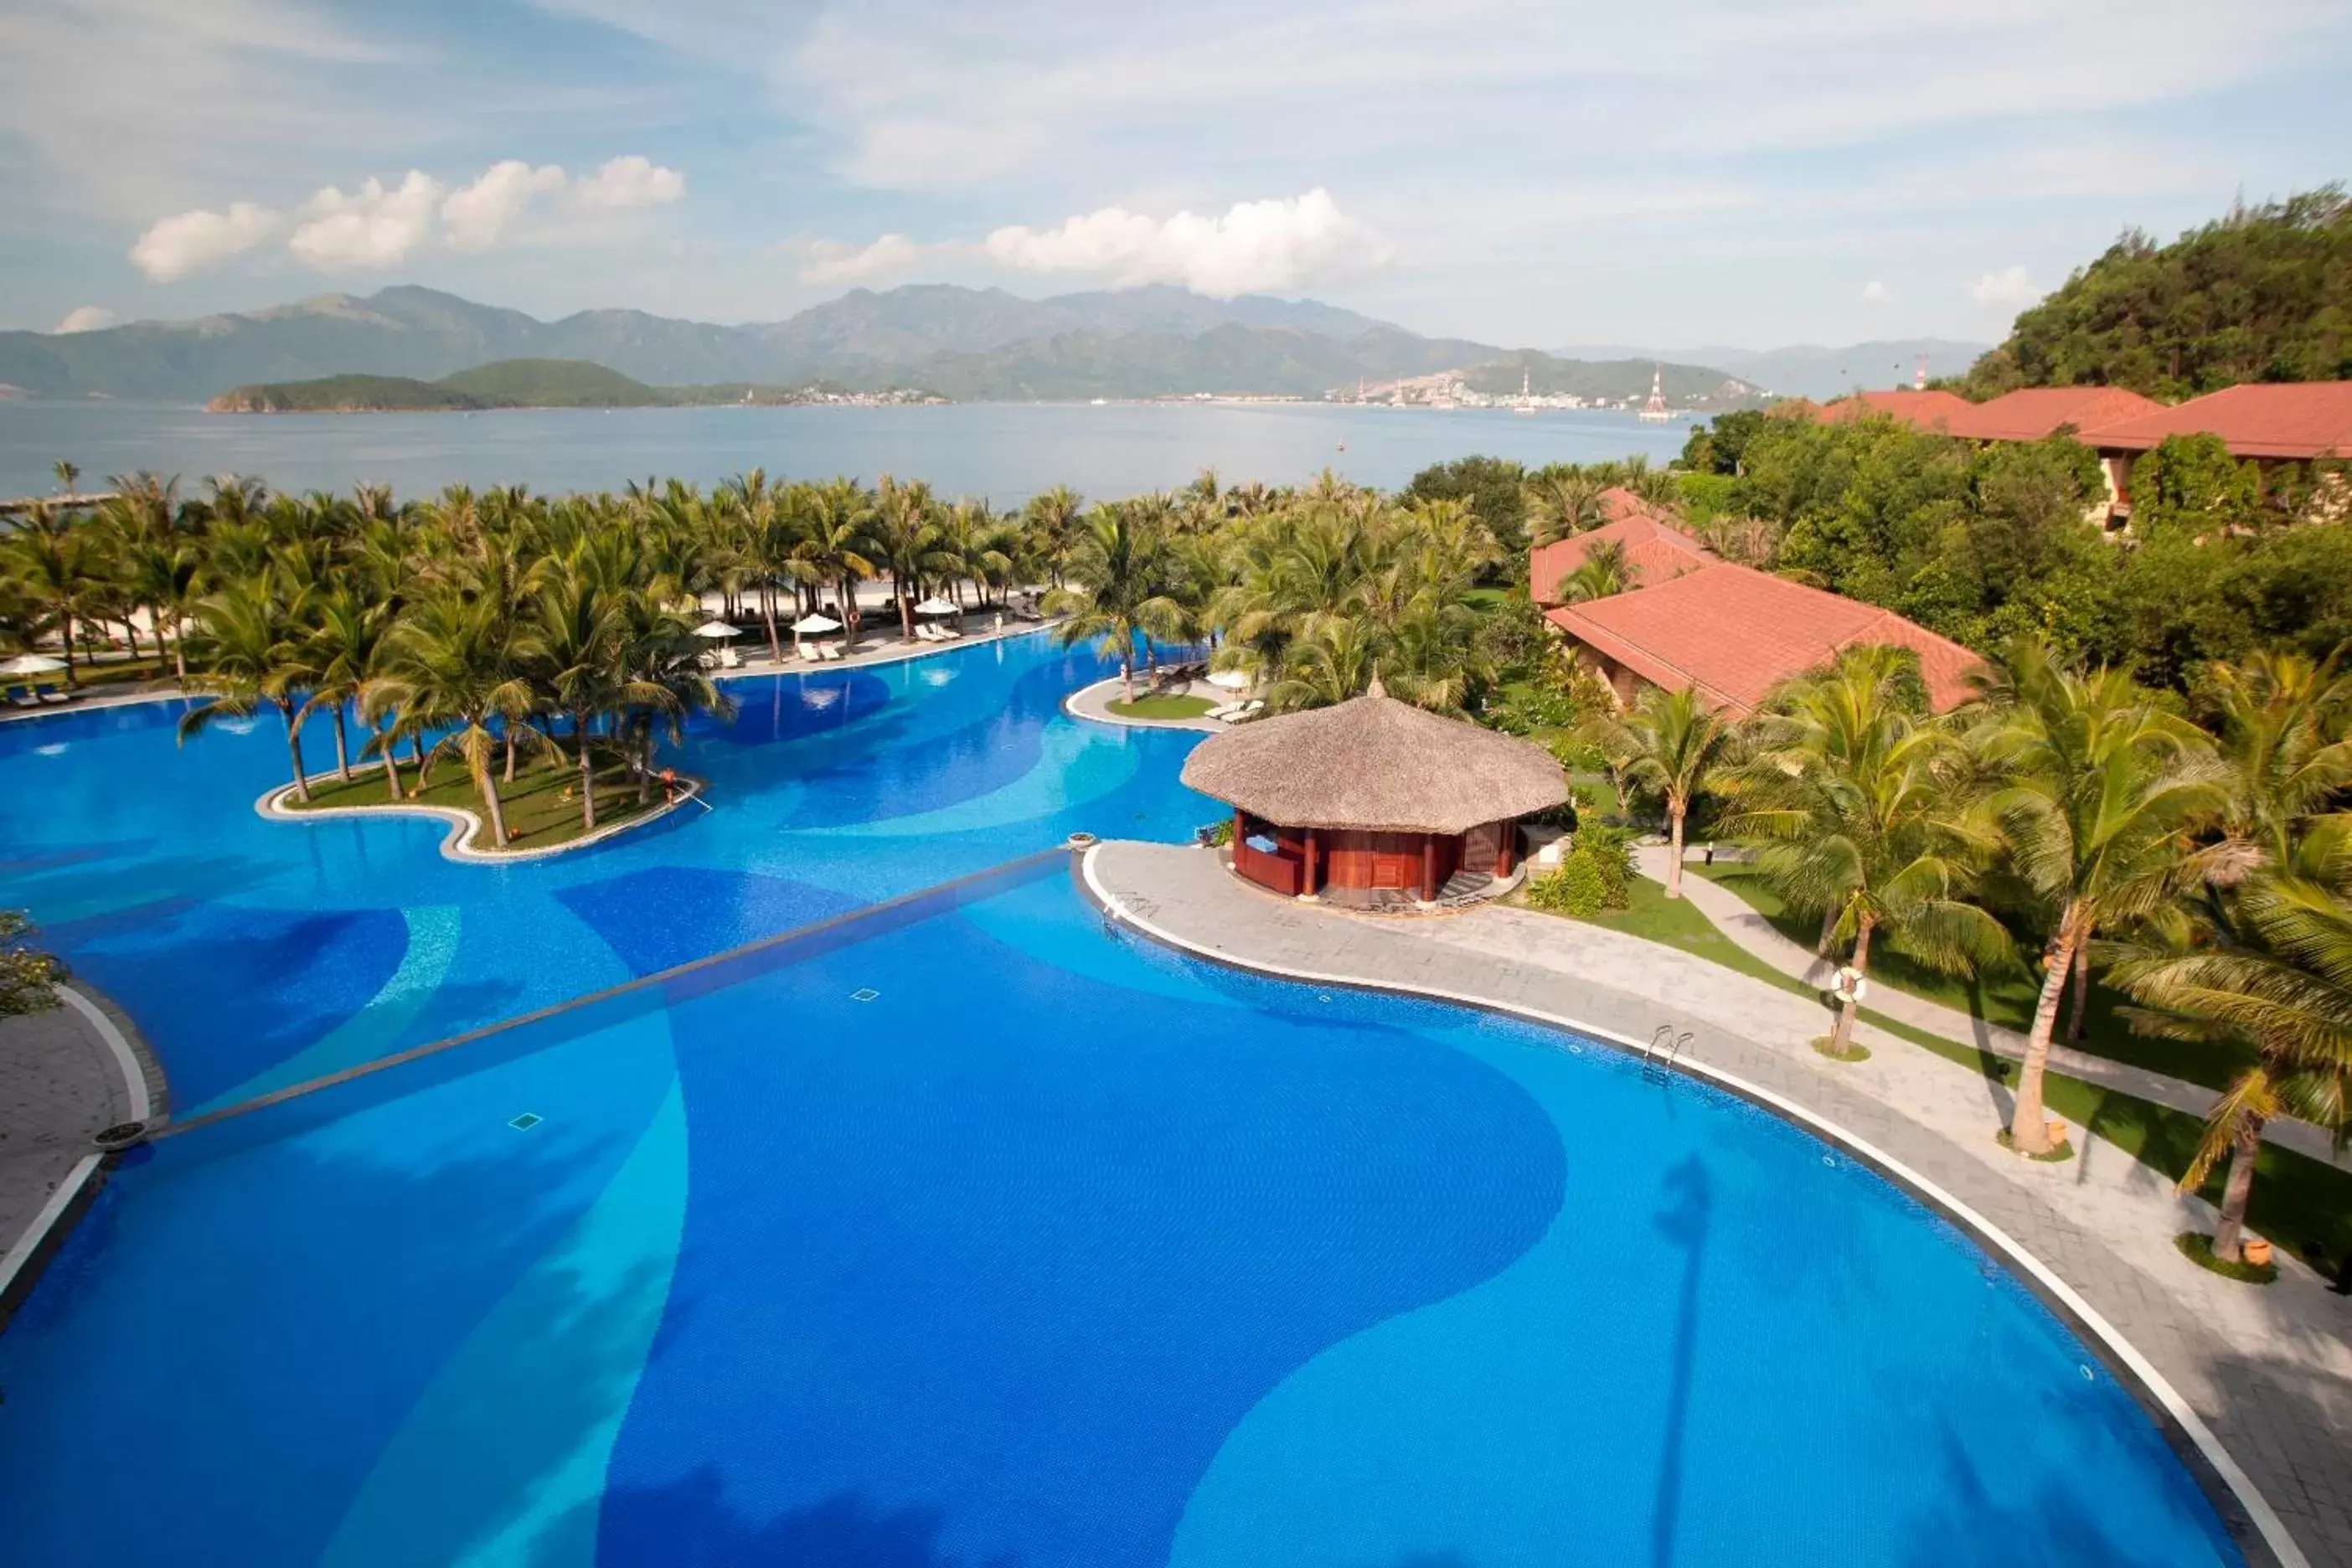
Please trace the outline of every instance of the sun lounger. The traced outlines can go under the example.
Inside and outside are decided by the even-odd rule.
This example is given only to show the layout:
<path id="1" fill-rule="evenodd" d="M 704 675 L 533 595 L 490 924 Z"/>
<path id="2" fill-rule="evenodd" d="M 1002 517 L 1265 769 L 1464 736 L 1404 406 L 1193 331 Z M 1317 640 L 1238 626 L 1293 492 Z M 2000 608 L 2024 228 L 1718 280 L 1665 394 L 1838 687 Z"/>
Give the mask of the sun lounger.
<path id="1" fill-rule="evenodd" d="M 821 662 L 839 662 L 845 657 L 842 649 L 838 645 L 818 645 L 816 651 Z"/>
<path id="2" fill-rule="evenodd" d="M 52 684 L 44 684 L 36 688 L 35 695 L 40 703 L 60 705 L 73 701 L 75 694 L 62 691 Z"/>
<path id="3" fill-rule="evenodd" d="M 1235 723 L 1253 716 L 1265 708 L 1264 700 L 1254 700 L 1244 703 L 1233 706 L 1231 711 L 1219 711 L 1218 716 L 1223 723 Z"/>
<path id="4" fill-rule="evenodd" d="M 737 668 L 741 667 L 743 662 L 740 654 L 734 648 L 730 647 L 720 649 L 720 662 L 723 668 Z"/>
<path id="5" fill-rule="evenodd" d="M 817 664 L 824 661 L 823 652 L 819 645 L 808 643 L 803 643 L 798 649 L 799 658 L 804 662 L 810 664 Z"/>
<path id="6" fill-rule="evenodd" d="M 29 690 L 20 688 L 9 688 L 5 693 L 5 699 L 9 706 L 20 709 L 36 709 L 40 705 L 37 700 Z"/>

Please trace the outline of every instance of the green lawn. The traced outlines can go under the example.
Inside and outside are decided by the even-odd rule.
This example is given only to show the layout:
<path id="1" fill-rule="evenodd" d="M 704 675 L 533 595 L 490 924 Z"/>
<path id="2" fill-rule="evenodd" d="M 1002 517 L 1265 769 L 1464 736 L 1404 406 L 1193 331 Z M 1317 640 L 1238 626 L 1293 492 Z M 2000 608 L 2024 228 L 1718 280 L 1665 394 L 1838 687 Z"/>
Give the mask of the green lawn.
<path id="1" fill-rule="evenodd" d="M 2238 1048 L 2143 1037 L 2133 1032 L 2116 1014 L 2127 1000 L 2099 982 L 2095 972 L 2086 1012 L 2084 1038 L 2063 1043 L 2095 1055 L 2217 1089 L 2224 1087 L 2247 1063 L 2247 1055 Z M 2021 1032 L 2029 1031 L 2038 994 L 2038 978 L 2019 963 L 1970 979 L 1938 973 L 1878 944 L 1873 948 L 1871 981 L 1957 1009 L 1997 1026 Z M 1819 938 L 1818 921 L 1790 915 L 1777 896 L 1757 878 L 1731 867 L 1692 864 L 1685 868 L 1735 892 L 1790 939 L 1810 949 Z M 2071 1005 L 2071 992 L 2059 1015 L 2062 1036 Z"/>
<path id="2" fill-rule="evenodd" d="M 1220 704 L 1211 700 L 1191 695 L 1160 694 L 1141 697 L 1131 702 L 1115 700 L 1108 704 L 1108 712 L 1120 717 L 1153 720 L 1183 720 L 1202 716 Z"/>
<path id="3" fill-rule="evenodd" d="M 499 792 L 512 850 L 536 850 L 568 842 L 583 835 L 576 763 L 536 760 L 522 763 L 512 784 L 501 783 Z M 381 773 L 372 767 L 344 783 L 331 771 L 312 777 L 310 805 L 289 796 L 284 803 L 292 811 L 333 807 L 390 808 L 393 805 Z M 488 822 L 481 796 L 463 765 L 445 756 L 435 762 L 430 788 L 420 797 L 414 794 L 416 775 L 413 764 L 402 767 L 404 788 L 410 792 L 405 803 L 470 809 Z M 598 767 L 595 797 L 598 831 L 641 816 L 635 780 L 615 761 Z M 491 853 L 487 826 L 471 847 Z M 662 805 L 659 786 L 652 792 L 652 808 Z"/>
<path id="4" fill-rule="evenodd" d="M 2308 1258 L 2315 1252 L 2331 1265 L 2352 1247 L 2352 1173 L 2292 1152 L 2266 1145 L 2261 1156 L 2250 1211 L 2250 1222 L 2281 1246 Z M 2053 1112 L 2096 1133 L 2174 1180 L 2187 1169 L 2203 1129 L 2200 1119 L 2053 1073 L 2045 1078 L 2045 1100 Z M 1686 900 L 1668 900 L 1659 884 L 1637 877 L 1627 910 L 1602 913 L 1590 922 L 1688 952 L 1797 994 L 1822 1001 L 1822 994 L 1745 952 Z M 1861 1020 L 2001 1082 L 2014 1082 L 2015 1065 L 1966 1044 L 1916 1028 L 1864 1007 Z M 2218 1167 L 2202 1195 L 2218 1202 L 2224 1171 Z M 1986 1137 L 1995 1135 L 1994 1112 L 1986 1101 Z M 1822 1002 L 1825 1033 L 1831 1009 Z"/>

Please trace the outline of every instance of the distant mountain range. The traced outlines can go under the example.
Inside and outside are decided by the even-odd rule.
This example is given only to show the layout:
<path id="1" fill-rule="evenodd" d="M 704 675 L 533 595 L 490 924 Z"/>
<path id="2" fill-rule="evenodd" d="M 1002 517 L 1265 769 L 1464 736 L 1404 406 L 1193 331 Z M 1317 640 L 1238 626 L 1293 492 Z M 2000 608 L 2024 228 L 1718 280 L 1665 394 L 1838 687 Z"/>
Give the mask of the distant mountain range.
<path id="1" fill-rule="evenodd" d="M 1559 370 L 1559 362 L 1458 339 L 1434 339 L 1320 302 L 1246 296 L 1224 301 L 1163 286 L 1027 300 L 999 290 L 927 285 L 852 292 L 781 321 L 725 327 L 622 310 L 585 310 L 551 322 L 416 286 L 390 287 L 367 297 L 336 294 L 258 311 L 175 322 L 146 321 L 74 334 L 0 331 L 0 382 L 35 395 L 205 402 L 230 389 L 362 374 L 431 382 L 492 362 L 529 359 L 590 362 L 651 386 L 790 386 L 822 383 L 856 391 L 912 386 L 972 401 L 1184 395 L 1197 393 L 1315 396 L 1332 389 L 1462 370 L 1479 387 L 1515 393 L 1521 367 L 1541 360 L 1548 390 L 1612 399 L 1647 395 L 1652 361 Z M 1720 370 L 1668 363 L 1667 391 L 1703 386 L 1723 396 L 1731 383 Z"/>
<path id="2" fill-rule="evenodd" d="M 1962 374 L 1992 345 L 1941 339 L 1875 340 L 1841 347 L 1798 345 L 1765 351 L 1713 346 L 1664 352 L 1614 344 L 1579 344 L 1556 351 L 1559 354 L 1585 359 L 1667 360 L 1714 366 L 1777 395 L 1823 399 L 1843 395 L 1857 388 L 1876 389 L 1910 385 L 1923 355 L 1930 378 Z"/>

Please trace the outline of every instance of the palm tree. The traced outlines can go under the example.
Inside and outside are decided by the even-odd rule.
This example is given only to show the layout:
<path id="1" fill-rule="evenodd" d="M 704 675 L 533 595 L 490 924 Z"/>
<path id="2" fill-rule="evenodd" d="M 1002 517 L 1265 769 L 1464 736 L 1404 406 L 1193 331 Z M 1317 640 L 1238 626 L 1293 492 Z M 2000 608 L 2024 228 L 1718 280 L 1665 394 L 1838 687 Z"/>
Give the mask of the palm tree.
<path id="1" fill-rule="evenodd" d="M 1599 498 L 1605 486 L 1578 470 L 1540 474 L 1523 488 L 1530 521 L 1531 543 L 1539 547 L 1598 527 L 1602 521 Z"/>
<path id="2" fill-rule="evenodd" d="M 399 709 L 402 730 L 416 736 L 438 726 L 452 727 L 433 751 L 452 751 L 461 757 L 475 783 L 490 821 L 494 847 L 504 847 L 509 841 L 493 763 L 500 737 L 490 724 L 501 719 L 510 745 L 518 731 L 538 741 L 540 732 L 518 721 L 534 700 L 529 683 L 514 672 L 519 641 L 498 602 L 444 589 L 431 593 L 414 605 L 390 638 L 385 652 L 385 672 L 374 688 L 374 701 Z"/>
<path id="3" fill-rule="evenodd" d="M 593 546 L 584 542 L 565 558 L 539 591 L 531 614 L 535 644 L 545 669 L 544 679 L 556 704 L 572 718 L 584 833 L 595 828 L 594 780 L 590 733 L 596 720 L 631 707 L 655 708 L 666 700 L 666 689 L 629 676 L 625 641 L 631 631 L 631 594 L 590 557 Z"/>
<path id="4" fill-rule="evenodd" d="M 1163 539 L 1137 521 L 1125 503 L 1099 505 L 1087 518 L 1067 567 L 1068 584 L 1048 595 L 1048 607 L 1068 616 L 1056 633 L 1065 647 L 1093 638 L 1104 654 L 1115 652 L 1119 660 L 1125 700 L 1133 701 L 1136 639 L 1181 634 L 1183 609 L 1167 592 Z"/>
<path id="5" fill-rule="evenodd" d="M 856 584 L 875 574 L 876 566 L 867 554 L 866 530 L 872 515 L 864 492 L 853 480 L 838 479 L 803 491 L 802 504 L 803 536 L 793 551 L 799 571 L 814 581 L 835 587 L 845 627 L 845 641 L 853 647 L 858 639 L 860 621 L 856 600 Z"/>
<path id="6" fill-rule="evenodd" d="M 921 481 L 900 482 L 885 474 L 878 484 L 867 534 L 878 563 L 888 573 L 902 625 L 902 635 L 910 641 L 914 635 L 914 605 L 920 595 L 919 586 L 925 574 L 952 570 L 952 563 L 940 548 L 937 505 L 927 484 Z"/>
<path id="7" fill-rule="evenodd" d="M 1745 761 L 1723 784 L 1738 808 L 1724 825 L 1729 837 L 1760 841 L 1757 871 L 1795 910 L 1823 911 L 1825 942 L 1849 946 L 1853 972 L 1867 975 L 1874 935 L 1883 931 L 1894 949 L 1946 973 L 1966 973 L 2009 950 L 2009 936 L 1998 921 L 1969 899 L 1992 839 L 1981 819 L 1969 813 L 1968 759 L 1950 729 L 1918 713 L 1916 664 L 1897 649 L 1866 647 L 1849 649 L 1828 669 L 1797 683 L 1758 720 Z M 1847 1055 L 1860 998 L 1846 989 L 1830 1045 L 1832 1055 Z"/>
<path id="8" fill-rule="evenodd" d="M 1584 603 L 1616 595 L 1635 585 L 1634 569 L 1622 543 L 1614 540 L 1595 541 L 1575 570 L 1563 578 L 1556 588 L 1563 602 Z"/>
<path id="9" fill-rule="evenodd" d="M 2158 915 L 2201 880 L 2243 857 L 2234 843 L 2198 848 L 2193 836 L 2223 815 L 2229 797 L 2227 778 L 2202 731 L 2163 709 L 2124 673 L 2105 668 L 2085 676 L 2057 666 L 2042 645 L 2024 640 L 1979 682 L 1987 709 L 1969 742 L 1997 782 L 1986 803 L 1999 827 L 2011 869 L 2042 905 L 2049 921 L 2042 984 L 2028 1040 L 2011 1129 L 2011 1146 L 2022 1153 L 2044 1153 L 2051 1148 L 2043 1110 L 2043 1080 L 2061 995 L 2077 953 L 2095 931 Z"/>
<path id="10" fill-rule="evenodd" d="M 1065 486 L 1056 486 L 1031 499 L 1024 510 L 1024 520 L 1034 539 L 1033 552 L 1045 569 L 1052 587 L 1061 588 L 1068 558 L 1081 533 L 1086 511 L 1083 499 Z"/>
<path id="11" fill-rule="evenodd" d="M 1669 823 L 1670 857 L 1664 889 L 1668 899 L 1680 899 L 1685 818 L 1694 799 L 1707 786 L 1718 766 L 1729 760 L 1736 737 L 1731 728 L 1700 699 L 1694 687 L 1673 691 L 1652 687 L 1629 713 L 1597 725 L 1596 740 L 1623 778 L 1634 785 L 1653 789 L 1664 797 Z"/>
<path id="12" fill-rule="evenodd" d="M 306 696 L 318 679 L 303 622 L 299 594 L 289 598 L 276 583 L 265 578 L 238 582 L 201 602 L 202 639 L 197 649 L 202 667 L 191 680 L 197 689 L 213 694 L 213 701 L 185 711 L 178 724 L 181 742 L 225 717 L 247 717 L 265 704 L 278 710 L 284 723 L 297 795 L 306 803 L 311 798 L 298 735 L 308 709 Z"/>
<path id="13" fill-rule="evenodd" d="M 2241 1043 L 2252 1048 L 2255 1061 L 2227 1088 L 2208 1115 L 2205 1134 L 2178 1186 L 2183 1194 L 2198 1191 L 2225 1154 L 2229 1163 L 2211 1252 L 2223 1262 L 2242 1260 L 2242 1235 L 2265 1122 L 2286 1113 L 2335 1130 L 2340 1149 L 2352 1107 L 2352 901 L 2348 903 L 2344 826 L 2340 819 L 2305 841 L 2292 863 L 2214 898 L 2202 920 L 2173 922 L 2163 939 L 2112 946 L 2113 977 L 2141 1005 L 2126 1015 L 2137 1027 L 2170 1037 Z"/>
<path id="14" fill-rule="evenodd" d="M 347 782 L 352 778 L 346 730 L 345 703 L 357 699 L 364 686 L 377 672 L 394 617 L 390 605 L 362 597 L 348 586 L 337 586 L 315 600 L 308 638 L 309 661 L 317 679 L 304 711 L 325 708 L 332 716 L 339 777 Z M 394 800 L 401 798 L 397 768 L 387 751 L 385 757 L 387 776 Z"/>
<path id="15" fill-rule="evenodd" d="M 75 660 L 76 618 L 104 580 L 104 563 L 89 532 L 44 503 L 32 506 L 20 526 L 0 540 L 0 564 L 41 605 L 61 638 L 68 689 L 79 685 L 79 673 Z"/>

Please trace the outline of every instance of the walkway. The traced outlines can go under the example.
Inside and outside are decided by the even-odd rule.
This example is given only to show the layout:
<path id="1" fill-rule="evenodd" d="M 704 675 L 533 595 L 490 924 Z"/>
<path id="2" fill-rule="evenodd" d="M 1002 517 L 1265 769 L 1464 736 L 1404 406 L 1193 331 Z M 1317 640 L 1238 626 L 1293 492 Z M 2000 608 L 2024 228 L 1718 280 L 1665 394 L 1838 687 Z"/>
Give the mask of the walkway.
<path id="1" fill-rule="evenodd" d="M 100 1130 L 127 1121 L 156 1121 L 167 1105 L 161 1071 L 129 1018 L 110 1002 L 81 987 L 67 987 L 57 1010 L 0 1020 L 0 1324 L 36 1271 L 30 1265 L 89 1185 L 100 1163 L 91 1141 Z"/>
<path id="2" fill-rule="evenodd" d="M 1110 712 L 1108 703 L 1120 698 L 1124 684 L 1117 676 L 1076 690 L 1065 700 L 1064 709 L 1074 717 L 1096 722 L 1136 728 L 1178 730 L 1213 733 L 1230 728 L 1222 721 L 1202 717 L 1166 720 L 1129 717 Z M 1221 703 L 1229 695 L 1211 689 Z"/>
<path id="3" fill-rule="evenodd" d="M 1792 978 L 1826 987 L 1834 967 L 1782 934 L 1738 894 L 1687 869 L 1681 884 L 1684 898 L 1746 952 Z M 2202 1118 L 2219 1097 L 2211 1089 L 2054 1043 L 2050 1051 L 2050 1068 L 2065 1076 Z M 1867 1010 L 2011 1060 L 2023 1059 L 2027 1036 L 1885 984 L 1873 984 L 1868 994 Z M 2352 1170 L 2352 1148 L 2339 1151 L 2328 1131 L 2304 1121 L 2282 1117 L 2265 1126 L 2265 1141 L 2346 1170 Z M 1671 851 L 1664 845 L 1643 845 L 1636 849 L 1637 868 L 1651 879 L 1664 884 Z"/>
<path id="4" fill-rule="evenodd" d="M 2175 1232 L 2211 1222 L 2211 1210 L 2100 1138 L 2082 1137 L 2076 1160 L 2042 1165 L 2005 1154 L 1992 1141 L 2007 1112 L 2006 1092 L 1974 1071 L 1864 1026 L 1858 1034 L 1875 1052 L 1860 1065 L 1832 1064 L 1810 1049 L 1824 1016 L 1817 1004 L 1706 960 L 1614 931 L 1526 910 L 1493 907 L 1420 921 L 1362 918 L 1278 899 L 1237 881 L 1210 850 L 1120 842 L 1100 845 L 1085 861 L 1091 889 L 1130 923 L 1176 945 L 1251 968 L 1478 1002 L 1637 1044 L 1665 1025 L 1691 1036 L 1683 1058 L 1699 1071 L 1738 1079 L 1898 1163 L 2023 1249 L 2019 1266 L 2096 1339 L 2104 1327 L 2116 1337 L 2111 1358 L 2177 1400 L 2168 1411 L 2187 1431 L 2218 1440 L 2216 1468 L 2242 1470 L 2253 1502 L 2234 1522 L 2253 1560 L 2352 1567 L 2352 1305 L 2291 1258 L 2270 1288 L 2238 1286 L 2185 1262 L 2170 1246 Z M 2275 1558 L 2263 1552 L 2252 1533 L 2267 1511 Z"/>

